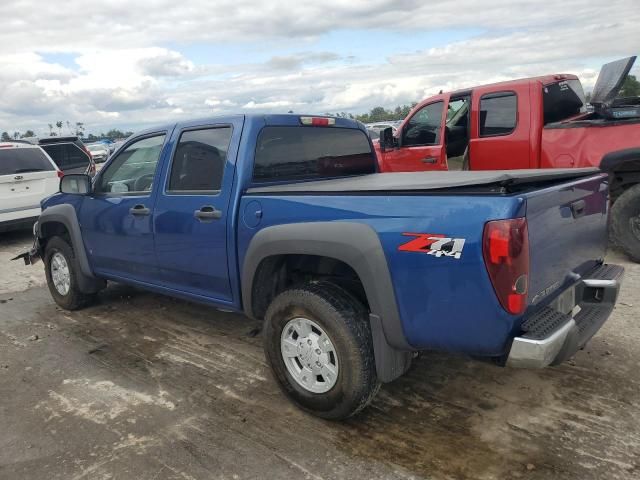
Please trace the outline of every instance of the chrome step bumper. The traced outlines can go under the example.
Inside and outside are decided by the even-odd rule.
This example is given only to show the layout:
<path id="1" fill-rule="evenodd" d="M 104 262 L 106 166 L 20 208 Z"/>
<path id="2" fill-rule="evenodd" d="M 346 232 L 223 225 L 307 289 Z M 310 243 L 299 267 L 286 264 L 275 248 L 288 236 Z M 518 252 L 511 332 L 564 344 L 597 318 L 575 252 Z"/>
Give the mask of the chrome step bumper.
<path id="1" fill-rule="evenodd" d="M 617 299 L 624 271 L 623 267 L 616 265 L 602 265 L 572 287 L 576 306 L 571 313 L 566 314 L 547 306 L 525 319 L 522 325 L 523 335 L 514 338 L 506 362 L 507 366 L 526 368 L 540 368 L 561 363 L 571 357 L 577 350 L 582 348 L 598 331 L 610 315 Z"/>

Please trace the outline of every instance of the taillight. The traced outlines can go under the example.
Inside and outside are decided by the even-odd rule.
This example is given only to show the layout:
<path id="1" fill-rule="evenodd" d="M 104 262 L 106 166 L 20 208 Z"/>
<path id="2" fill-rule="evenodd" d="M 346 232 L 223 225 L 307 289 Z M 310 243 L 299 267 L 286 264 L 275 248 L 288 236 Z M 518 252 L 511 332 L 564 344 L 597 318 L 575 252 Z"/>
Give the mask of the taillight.
<path id="1" fill-rule="evenodd" d="M 527 222 L 525 218 L 490 221 L 486 223 L 483 236 L 483 256 L 493 287 L 502 306 L 506 311 L 512 314 L 520 314 L 525 310 L 528 290 L 529 272 L 529 246 Z"/>
<path id="2" fill-rule="evenodd" d="M 57 174 L 58 178 L 62 178 L 64 176 L 64 172 L 60 170 L 57 170 Z"/>
<path id="3" fill-rule="evenodd" d="M 90 165 L 89 172 L 91 174 L 95 174 L 97 170 L 96 169 L 96 165 L 97 164 L 93 163 Z"/>

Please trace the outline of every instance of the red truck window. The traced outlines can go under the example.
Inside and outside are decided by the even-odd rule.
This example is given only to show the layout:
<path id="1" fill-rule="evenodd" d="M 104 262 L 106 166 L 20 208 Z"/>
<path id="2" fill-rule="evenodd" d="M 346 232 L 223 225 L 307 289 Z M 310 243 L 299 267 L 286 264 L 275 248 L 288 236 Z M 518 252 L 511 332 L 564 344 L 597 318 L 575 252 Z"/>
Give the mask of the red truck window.
<path id="1" fill-rule="evenodd" d="M 425 106 L 413 115 L 404 128 L 402 139 L 402 146 L 413 146 L 436 145 L 440 144 L 440 135 L 444 102 L 440 101 Z"/>
<path id="2" fill-rule="evenodd" d="M 585 111 L 585 95 L 580 81 L 573 79 L 550 84 L 543 87 L 544 123 L 545 124 L 561 121 Z"/>
<path id="3" fill-rule="evenodd" d="M 515 129 L 517 122 L 517 97 L 515 92 L 498 92 L 484 95 L 480 98 L 480 136 L 484 137 L 506 135 L 510 134 Z"/>

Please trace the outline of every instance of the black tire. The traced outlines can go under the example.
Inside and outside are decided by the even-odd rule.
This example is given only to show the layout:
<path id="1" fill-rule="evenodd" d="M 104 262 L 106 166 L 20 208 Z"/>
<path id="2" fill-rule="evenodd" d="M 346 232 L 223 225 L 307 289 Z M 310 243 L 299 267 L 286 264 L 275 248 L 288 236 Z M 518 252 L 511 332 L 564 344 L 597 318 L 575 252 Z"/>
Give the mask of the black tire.
<path id="1" fill-rule="evenodd" d="M 616 200 L 613 205 L 611 211 L 611 226 L 613 241 L 634 261 L 640 263 L 640 183 L 625 190 Z"/>
<path id="2" fill-rule="evenodd" d="M 371 332 L 367 312 L 362 303 L 342 288 L 327 282 L 314 282 L 289 289 L 281 293 L 272 301 L 266 313 L 264 331 L 264 346 L 266 357 L 277 381 L 284 393 L 297 405 L 304 410 L 322 418 L 333 420 L 345 419 L 359 412 L 369 404 L 380 387 L 376 374 Z M 283 329 L 289 321 L 298 316 L 303 316 L 318 324 L 330 338 L 335 347 L 340 367 L 335 385 L 325 393 L 313 393 L 299 385 L 286 368 L 281 352 L 280 342 Z"/>
<path id="3" fill-rule="evenodd" d="M 45 249 L 44 260 L 46 277 L 49 290 L 55 302 L 64 309 L 69 310 L 76 310 L 89 305 L 95 300 L 97 294 L 86 294 L 80 291 L 77 280 L 77 263 L 72 246 L 63 237 L 54 236 L 47 241 Z M 69 290 L 64 296 L 57 290 L 52 279 L 52 273 L 51 260 L 55 253 L 60 253 L 66 259 L 70 274 Z"/>

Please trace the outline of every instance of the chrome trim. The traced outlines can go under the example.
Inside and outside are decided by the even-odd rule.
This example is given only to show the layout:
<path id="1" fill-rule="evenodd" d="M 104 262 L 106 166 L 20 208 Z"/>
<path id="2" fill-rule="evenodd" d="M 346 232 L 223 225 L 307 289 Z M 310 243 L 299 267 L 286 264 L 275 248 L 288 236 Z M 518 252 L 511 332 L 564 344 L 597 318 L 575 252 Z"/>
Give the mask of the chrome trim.
<path id="1" fill-rule="evenodd" d="M 552 363 L 560 351 L 570 330 L 576 325 L 575 320 L 571 319 L 549 337 L 542 339 L 530 339 L 522 337 L 515 337 L 507 360 L 507 366 L 522 368 L 542 368 L 547 366 Z"/>

